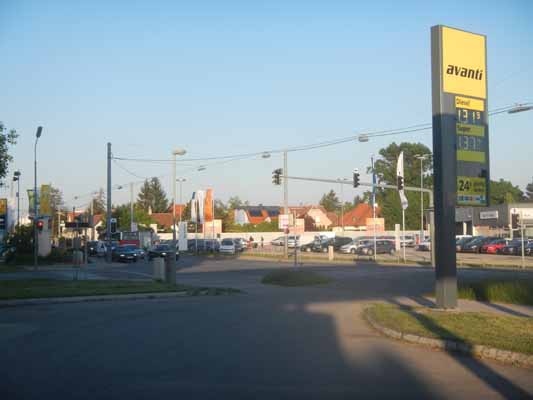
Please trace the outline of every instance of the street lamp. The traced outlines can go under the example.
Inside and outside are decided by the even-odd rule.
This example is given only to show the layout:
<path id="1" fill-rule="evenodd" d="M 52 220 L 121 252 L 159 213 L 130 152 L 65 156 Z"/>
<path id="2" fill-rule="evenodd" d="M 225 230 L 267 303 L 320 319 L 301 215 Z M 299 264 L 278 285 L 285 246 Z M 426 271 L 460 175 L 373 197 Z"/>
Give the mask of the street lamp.
<path id="1" fill-rule="evenodd" d="M 526 111 L 533 110 L 533 105 L 529 105 L 517 104 L 515 107 L 507 111 L 510 114 L 512 114 Z"/>
<path id="2" fill-rule="evenodd" d="M 41 136 L 43 127 L 39 126 L 36 132 L 36 136 L 34 148 L 34 194 L 33 198 L 34 202 L 34 268 L 36 271 L 38 264 L 38 239 L 37 222 L 39 215 L 38 204 L 37 199 L 38 195 L 37 190 L 37 146 L 38 140 Z"/>
<path id="3" fill-rule="evenodd" d="M 13 179 L 14 183 L 16 180 L 17 184 L 17 226 L 20 226 L 20 178 L 21 174 L 20 171 L 15 171 L 14 174 Z"/>
<path id="4" fill-rule="evenodd" d="M 414 157 L 420 161 L 420 188 L 423 189 L 423 161 L 427 159 L 428 158 L 428 154 L 422 154 L 424 155 L 416 154 Z M 423 193 L 422 190 L 420 194 L 421 198 L 421 202 L 420 200 L 421 206 L 420 227 L 420 241 L 422 241 L 424 237 L 424 233 L 423 212 Z"/>
<path id="5" fill-rule="evenodd" d="M 172 151 L 173 158 L 172 169 L 172 176 L 173 196 L 172 200 L 173 224 L 172 230 L 173 234 L 172 248 L 171 255 L 172 259 L 169 264 L 170 270 L 167 276 L 167 282 L 175 286 L 176 258 L 176 215 L 175 207 L 176 199 L 176 156 L 182 156 L 186 154 L 186 150 L 182 148 L 177 148 Z"/>

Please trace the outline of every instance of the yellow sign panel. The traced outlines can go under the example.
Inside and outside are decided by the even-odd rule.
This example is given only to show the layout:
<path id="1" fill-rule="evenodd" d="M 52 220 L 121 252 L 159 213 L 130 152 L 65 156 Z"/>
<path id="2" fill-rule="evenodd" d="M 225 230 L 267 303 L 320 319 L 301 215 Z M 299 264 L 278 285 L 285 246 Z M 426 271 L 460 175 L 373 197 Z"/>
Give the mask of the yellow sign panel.
<path id="1" fill-rule="evenodd" d="M 50 198 L 50 193 L 51 189 L 50 185 L 41 185 L 41 189 L 39 195 L 40 204 L 39 213 L 41 215 L 47 216 L 51 216 L 52 214 Z"/>
<path id="2" fill-rule="evenodd" d="M 442 27 L 443 92 L 452 93 L 486 99 L 486 40 L 485 36 L 471 33 L 446 27 Z"/>
<path id="3" fill-rule="evenodd" d="M 462 161 L 472 162 L 485 163 L 486 159 L 485 157 L 485 153 L 480 151 L 476 151 L 458 150 L 457 153 L 457 160 Z"/>
<path id="4" fill-rule="evenodd" d="M 0 215 L 6 215 L 7 213 L 7 199 L 3 198 L 4 199 L 0 199 Z"/>
<path id="5" fill-rule="evenodd" d="M 456 126 L 456 133 L 460 135 L 465 135 L 483 137 L 485 136 L 485 130 L 484 126 L 477 125 L 465 124 L 457 123 Z"/>
<path id="6" fill-rule="evenodd" d="M 473 110 L 478 111 L 484 111 L 484 102 L 481 100 L 470 98 L 458 96 L 455 97 L 455 102 L 456 108 L 461 108 Z"/>

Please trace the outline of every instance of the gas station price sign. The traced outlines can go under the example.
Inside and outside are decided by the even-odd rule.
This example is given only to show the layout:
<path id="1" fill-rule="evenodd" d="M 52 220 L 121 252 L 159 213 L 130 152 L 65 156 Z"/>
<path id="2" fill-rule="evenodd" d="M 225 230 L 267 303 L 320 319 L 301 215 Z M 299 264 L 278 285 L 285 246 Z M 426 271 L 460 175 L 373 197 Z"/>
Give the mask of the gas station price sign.
<path id="1" fill-rule="evenodd" d="M 485 104 L 484 100 L 455 95 L 455 110 L 456 122 L 455 126 L 456 142 L 457 176 L 457 205 L 484 206 L 488 205 L 489 152 Z"/>

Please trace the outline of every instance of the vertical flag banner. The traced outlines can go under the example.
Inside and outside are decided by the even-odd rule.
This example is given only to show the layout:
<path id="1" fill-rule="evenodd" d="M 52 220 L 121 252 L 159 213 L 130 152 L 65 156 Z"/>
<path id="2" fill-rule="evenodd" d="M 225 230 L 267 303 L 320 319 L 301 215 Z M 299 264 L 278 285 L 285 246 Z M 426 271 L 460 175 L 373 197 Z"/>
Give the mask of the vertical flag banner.
<path id="1" fill-rule="evenodd" d="M 0 199 L 0 230 L 6 230 L 7 226 L 8 202 L 7 204 L 7 198 L 4 198 Z"/>
<path id="2" fill-rule="evenodd" d="M 38 213 L 42 216 L 51 216 L 52 214 L 51 206 L 50 197 L 51 188 L 50 185 L 41 185 L 40 193 L 40 197 L 39 201 L 40 205 L 40 213 Z"/>
<path id="3" fill-rule="evenodd" d="M 197 207 L 197 211 L 198 223 L 203 224 L 205 220 L 204 208 L 205 198 L 205 191 L 201 190 L 196 191 Z"/>
<path id="4" fill-rule="evenodd" d="M 211 189 L 207 189 L 205 197 L 204 206 L 204 210 L 205 222 L 209 222 L 213 221 L 214 217 L 213 208 L 213 190 Z"/>
<path id="5" fill-rule="evenodd" d="M 29 215 L 33 217 L 35 215 L 34 202 L 34 190 L 32 189 L 28 189 L 27 191 L 28 195 L 29 205 Z"/>
<path id="6" fill-rule="evenodd" d="M 191 208 L 191 222 L 196 223 L 197 223 L 197 210 L 196 205 L 197 207 L 196 196 L 196 192 L 193 192 L 192 197 L 190 202 Z"/>
<path id="7" fill-rule="evenodd" d="M 397 180 L 398 182 L 402 181 L 401 189 L 399 186 L 399 194 L 401 202 L 402 208 L 404 211 L 408 206 L 408 201 L 406 197 L 405 192 L 403 188 L 404 176 L 404 160 L 403 151 L 401 151 L 397 161 Z"/>

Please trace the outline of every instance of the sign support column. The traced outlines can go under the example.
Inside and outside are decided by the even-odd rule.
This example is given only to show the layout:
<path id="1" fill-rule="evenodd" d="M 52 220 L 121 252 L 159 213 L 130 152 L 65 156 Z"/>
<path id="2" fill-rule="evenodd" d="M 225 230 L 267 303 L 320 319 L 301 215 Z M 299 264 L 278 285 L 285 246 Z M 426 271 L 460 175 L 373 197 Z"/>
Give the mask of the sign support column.
<path id="1" fill-rule="evenodd" d="M 432 90 L 435 215 L 435 239 L 431 245 L 435 246 L 436 266 L 436 302 L 438 308 L 448 309 L 457 307 L 457 279 L 455 237 L 455 206 L 487 206 L 489 197 L 488 132 L 486 109 L 487 94 L 486 85 L 486 36 L 471 33 L 439 25 L 431 27 Z"/>

